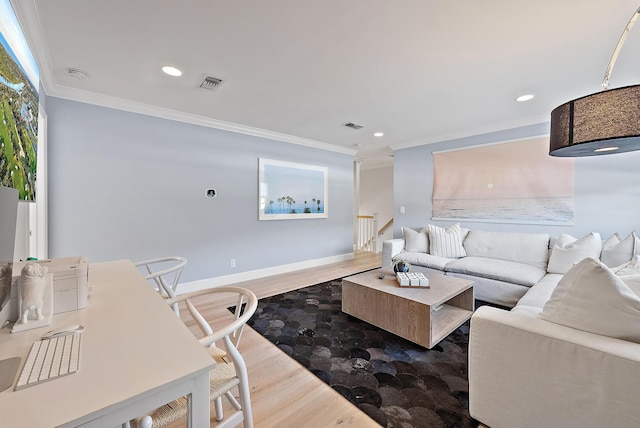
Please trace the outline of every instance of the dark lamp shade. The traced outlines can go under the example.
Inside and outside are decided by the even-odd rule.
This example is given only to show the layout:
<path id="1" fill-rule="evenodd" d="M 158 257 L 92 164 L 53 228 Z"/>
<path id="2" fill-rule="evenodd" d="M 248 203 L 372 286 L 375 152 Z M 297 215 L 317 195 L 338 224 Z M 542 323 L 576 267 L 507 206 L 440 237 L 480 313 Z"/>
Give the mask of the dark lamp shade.
<path id="1" fill-rule="evenodd" d="M 551 114 L 550 143 L 550 155 L 562 157 L 573 157 L 592 156 L 640 150 L 640 85 L 635 85 L 615 89 L 607 90 L 570 101 L 555 108 Z M 618 149 L 605 150 L 614 147 Z M 597 149 L 606 149 L 601 151 Z"/>

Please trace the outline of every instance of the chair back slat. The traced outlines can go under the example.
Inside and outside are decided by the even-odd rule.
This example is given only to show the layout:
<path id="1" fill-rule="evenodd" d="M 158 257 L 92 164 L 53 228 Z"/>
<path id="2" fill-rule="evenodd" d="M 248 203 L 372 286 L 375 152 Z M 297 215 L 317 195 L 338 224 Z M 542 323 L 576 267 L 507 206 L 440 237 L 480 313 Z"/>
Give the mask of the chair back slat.
<path id="1" fill-rule="evenodd" d="M 153 284 L 155 289 L 166 298 L 172 298 L 176 296 L 176 290 L 178 286 L 181 274 L 184 267 L 187 263 L 187 259 L 179 256 L 165 257 L 152 259 L 138 262 L 133 264 L 140 269 L 147 272 L 144 277 Z M 179 309 L 177 303 L 173 308 L 175 313 L 179 316 Z"/>
<path id="2" fill-rule="evenodd" d="M 257 307 L 257 298 L 253 292 L 244 288 L 232 286 L 221 286 L 213 288 L 182 294 L 167 300 L 167 304 L 174 305 L 184 301 L 190 313 L 193 317 L 205 336 L 199 339 L 203 346 L 209 346 L 223 337 L 228 336 L 234 347 L 238 346 L 245 324 L 254 314 Z M 217 328 L 212 327 L 210 322 L 208 322 L 194 306 L 193 299 L 207 295 L 222 294 L 225 293 L 232 293 L 236 294 L 236 304 L 234 316 L 235 320 Z M 206 333 L 208 327 L 210 332 Z"/>
<path id="3" fill-rule="evenodd" d="M 188 298 L 185 302 L 190 314 L 194 318 L 200 329 L 205 336 L 213 335 L 213 330 L 210 325 L 193 304 Z"/>

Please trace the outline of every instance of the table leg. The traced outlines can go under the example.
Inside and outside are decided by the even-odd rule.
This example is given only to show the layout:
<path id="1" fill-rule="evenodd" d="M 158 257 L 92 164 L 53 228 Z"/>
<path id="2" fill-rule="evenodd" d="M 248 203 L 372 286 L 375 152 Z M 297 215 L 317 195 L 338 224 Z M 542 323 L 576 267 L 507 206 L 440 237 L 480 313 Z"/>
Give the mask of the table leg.
<path id="1" fill-rule="evenodd" d="M 201 375 L 193 379 L 193 392 L 187 396 L 188 403 L 187 420 L 187 426 L 190 428 L 210 427 L 210 410 L 209 373 L 206 372 Z"/>

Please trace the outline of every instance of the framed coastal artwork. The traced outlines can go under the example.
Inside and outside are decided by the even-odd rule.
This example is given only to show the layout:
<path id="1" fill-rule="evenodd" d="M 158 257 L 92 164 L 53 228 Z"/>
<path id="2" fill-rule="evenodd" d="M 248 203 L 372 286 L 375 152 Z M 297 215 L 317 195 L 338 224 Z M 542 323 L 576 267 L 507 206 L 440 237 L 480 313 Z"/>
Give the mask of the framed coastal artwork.
<path id="1" fill-rule="evenodd" d="M 328 218 L 328 167 L 313 165 L 259 158 L 259 220 L 309 219 Z"/>
<path id="2" fill-rule="evenodd" d="M 572 225 L 574 220 L 574 160 L 570 158 L 557 158 L 548 155 L 549 137 L 545 136 L 516 141 L 485 145 L 433 153 L 433 170 L 432 219 L 509 223 L 556 225 Z"/>

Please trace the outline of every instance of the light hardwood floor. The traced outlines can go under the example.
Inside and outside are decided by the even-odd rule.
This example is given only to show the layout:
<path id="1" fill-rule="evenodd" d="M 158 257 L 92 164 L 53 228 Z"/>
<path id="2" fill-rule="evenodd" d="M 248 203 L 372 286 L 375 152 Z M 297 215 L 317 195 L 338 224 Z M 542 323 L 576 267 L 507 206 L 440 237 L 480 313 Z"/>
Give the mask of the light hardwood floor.
<path id="1" fill-rule="evenodd" d="M 327 385 L 252 329 L 246 327 L 239 348 L 247 364 L 251 388 L 251 396 L 254 424 L 256 428 L 276 427 L 280 428 L 327 427 L 380 427 L 376 423 Z M 367 270 L 379 268 L 381 264 L 381 254 L 357 253 L 352 260 L 332 264 L 235 284 L 252 290 L 259 298 L 263 298 L 315 284 L 355 274 Z M 225 319 L 231 315 L 226 308 L 234 303 L 223 299 L 198 303 L 199 308 L 204 308 L 203 315 L 208 319 Z M 172 424 L 171 428 L 187 427 L 185 421 Z M 231 409 L 227 401 L 223 399 L 227 413 Z M 215 421 L 215 414 L 212 408 L 212 420 Z"/>

